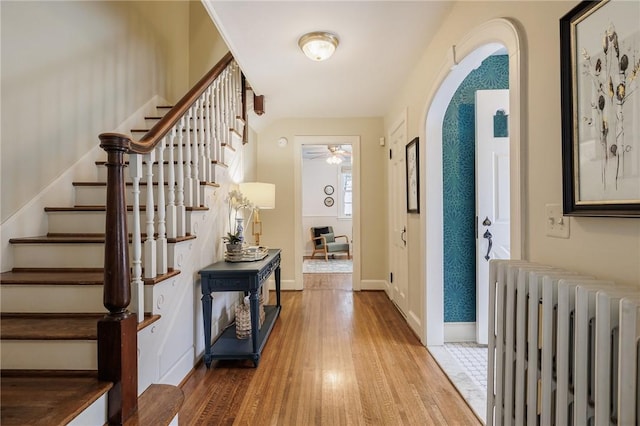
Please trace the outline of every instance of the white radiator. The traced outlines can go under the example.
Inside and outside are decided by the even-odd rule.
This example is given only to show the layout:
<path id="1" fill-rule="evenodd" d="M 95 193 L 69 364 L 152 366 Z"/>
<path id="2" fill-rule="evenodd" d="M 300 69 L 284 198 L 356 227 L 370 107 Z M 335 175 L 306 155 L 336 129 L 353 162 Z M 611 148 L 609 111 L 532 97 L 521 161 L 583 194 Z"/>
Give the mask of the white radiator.
<path id="1" fill-rule="evenodd" d="M 640 285 L 635 287 L 622 286 L 557 268 L 521 261 L 491 260 L 490 268 L 489 318 L 494 318 L 489 323 L 487 399 L 487 425 L 638 425 L 640 421 L 640 394 L 638 390 L 640 371 Z"/>

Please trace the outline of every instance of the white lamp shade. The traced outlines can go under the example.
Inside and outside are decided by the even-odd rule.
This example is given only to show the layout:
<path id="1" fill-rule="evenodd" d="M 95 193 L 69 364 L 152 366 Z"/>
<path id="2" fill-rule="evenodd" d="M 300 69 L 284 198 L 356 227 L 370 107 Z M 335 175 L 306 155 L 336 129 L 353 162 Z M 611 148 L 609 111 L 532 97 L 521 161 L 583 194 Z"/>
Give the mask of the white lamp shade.
<path id="1" fill-rule="evenodd" d="M 245 183 L 240 183 L 239 187 L 241 193 L 247 198 L 259 209 L 275 209 L 275 186 L 274 184 L 258 182 L 247 182 Z"/>

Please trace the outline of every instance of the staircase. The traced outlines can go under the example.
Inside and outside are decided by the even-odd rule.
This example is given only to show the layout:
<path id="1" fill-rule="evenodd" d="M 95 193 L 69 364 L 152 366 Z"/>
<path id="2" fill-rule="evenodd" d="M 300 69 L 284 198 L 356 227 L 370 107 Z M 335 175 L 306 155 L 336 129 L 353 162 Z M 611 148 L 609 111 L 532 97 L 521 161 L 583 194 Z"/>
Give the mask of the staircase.
<path id="1" fill-rule="evenodd" d="M 76 205 L 45 207 L 48 235 L 10 239 L 14 262 L 13 270 L 0 274 L 1 293 L 1 425 L 175 424 L 184 395 L 177 386 L 157 382 L 178 384 L 193 366 L 198 353 L 197 343 L 175 341 L 195 319 L 193 294 L 196 271 L 213 260 L 224 226 L 216 217 L 222 203 L 217 174 L 224 183 L 230 181 L 226 171 L 244 140 L 244 80 L 230 53 L 173 108 L 160 105 L 145 118 L 145 122 L 127 135 L 113 134 L 100 135 L 107 152 L 109 140 L 125 141 L 120 169 L 131 171 L 128 180 L 121 176 L 121 188 L 114 188 L 112 152 L 108 152 L 107 161 L 96 161 L 96 181 L 73 182 Z M 219 310 L 230 310 L 235 299 L 232 295 Z M 113 204 L 113 193 L 127 194 Z M 148 148 L 140 149 L 146 139 L 153 139 Z M 202 257 L 204 247 L 213 253 Z"/>

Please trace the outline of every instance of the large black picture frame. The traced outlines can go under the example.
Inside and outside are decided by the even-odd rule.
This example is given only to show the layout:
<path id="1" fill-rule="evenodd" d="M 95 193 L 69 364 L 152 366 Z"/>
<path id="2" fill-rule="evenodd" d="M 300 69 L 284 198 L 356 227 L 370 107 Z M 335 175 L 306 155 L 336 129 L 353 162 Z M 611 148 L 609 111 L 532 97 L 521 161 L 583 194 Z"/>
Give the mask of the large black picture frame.
<path id="1" fill-rule="evenodd" d="M 420 213 L 420 190 L 419 167 L 419 148 L 418 137 L 416 137 L 406 145 L 405 149 L 406 179 L 406 191 L 407 213 Z"/>
<path id="2" fill-rule="evenodd" d="M 640 217 L 640 135 L 632 133 L 638 126 L 636 112 L 640 103 L 640 85 L 637 79 L 630 79 L 631 73 L 639 71 L 640 32 L 637 27 L 637 18 L 640 14 L 640 2 L 582 1 L 560 19 L 560 39 L 563 202 L 563 213 L 569 216 L 595 216 Z"/>

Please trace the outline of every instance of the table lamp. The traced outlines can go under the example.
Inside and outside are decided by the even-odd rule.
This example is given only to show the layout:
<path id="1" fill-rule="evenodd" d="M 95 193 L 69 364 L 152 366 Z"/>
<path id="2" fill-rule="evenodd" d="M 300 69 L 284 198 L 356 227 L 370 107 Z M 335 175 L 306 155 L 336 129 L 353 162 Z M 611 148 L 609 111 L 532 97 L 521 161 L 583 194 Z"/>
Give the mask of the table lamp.
<path id="1" fill-rule="evenodd" d="M 275 209 L 275 184 L 256 182 L 246 182 L 244 183 L 240 183 L 240 191 L 255 207 L 252 225 L 252 233 L 254 236 L 256 245 L 260 247 L 260 236 L 262 233 L 262 222 L 260 221 L 259 212 L 262 209 Z"/>

